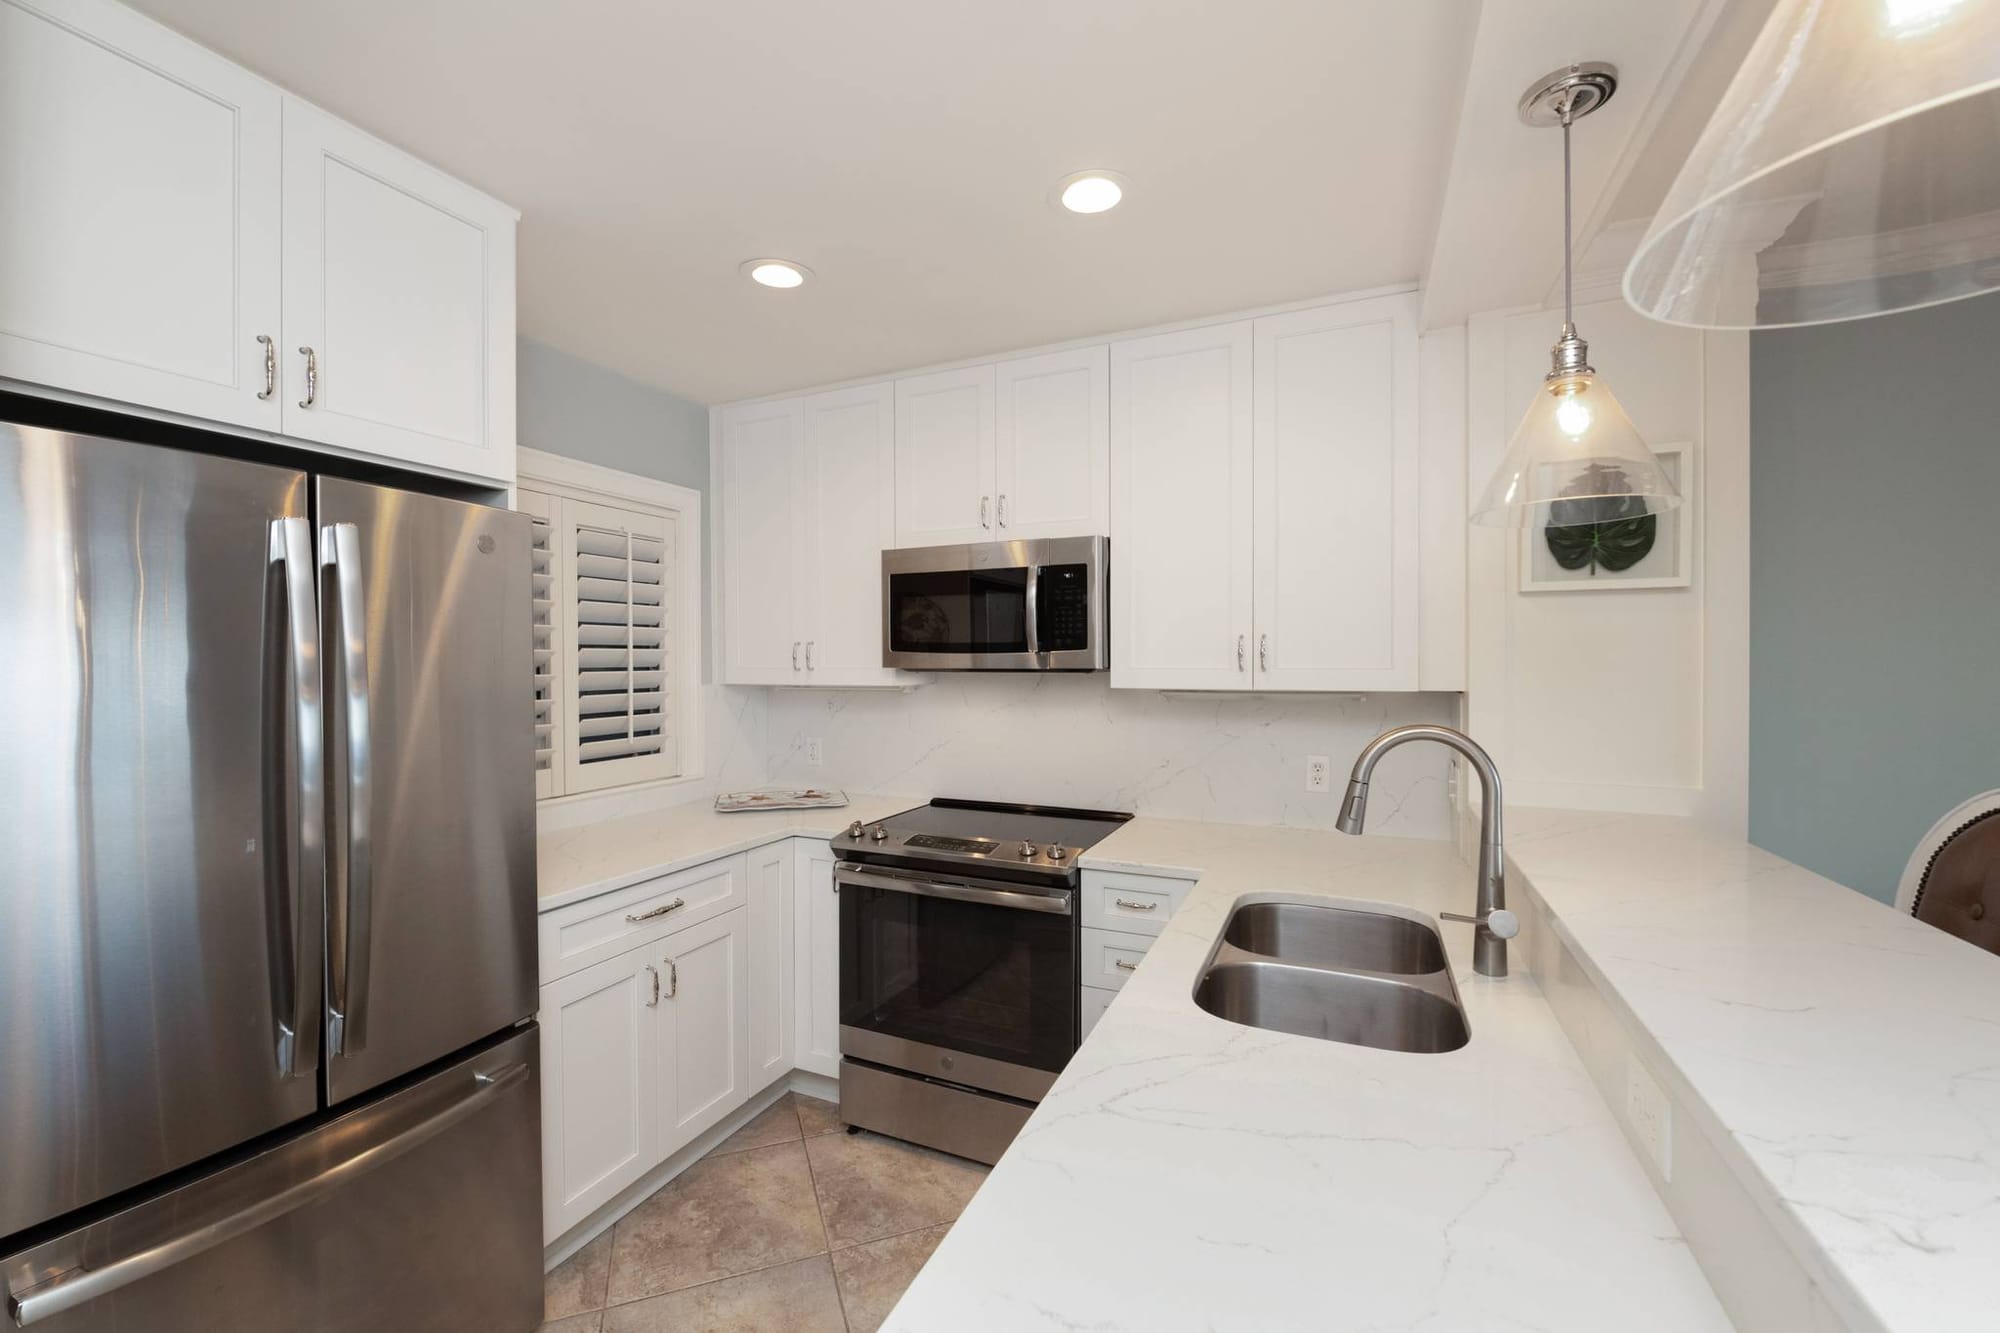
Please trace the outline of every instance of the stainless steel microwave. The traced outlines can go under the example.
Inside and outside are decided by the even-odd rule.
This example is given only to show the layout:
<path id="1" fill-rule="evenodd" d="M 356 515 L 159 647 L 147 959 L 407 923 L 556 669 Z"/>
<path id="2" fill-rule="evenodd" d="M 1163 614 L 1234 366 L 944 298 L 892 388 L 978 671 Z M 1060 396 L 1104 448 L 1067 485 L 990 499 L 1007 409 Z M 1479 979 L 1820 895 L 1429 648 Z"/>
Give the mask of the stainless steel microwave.
<path id="1" fill-rule="evenodd" d="M 914 670 L 1037 671 L 1090 671 L 1108 668 L 1108 538 L 1096 536 L 898 549 L 883 552 L 884 666 Z"/>

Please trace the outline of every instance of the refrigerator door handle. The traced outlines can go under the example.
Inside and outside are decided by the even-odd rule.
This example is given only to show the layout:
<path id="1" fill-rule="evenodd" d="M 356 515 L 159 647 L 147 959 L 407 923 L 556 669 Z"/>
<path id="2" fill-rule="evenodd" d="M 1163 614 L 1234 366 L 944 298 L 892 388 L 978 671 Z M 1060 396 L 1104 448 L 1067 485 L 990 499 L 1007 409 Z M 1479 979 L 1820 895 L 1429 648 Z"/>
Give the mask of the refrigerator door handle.
<path id="1" fill-rule="evenodd" d="M 346 924 L 338 968 L 330 968 L 329 1054 L 355 1053 L 365 1048 L 371 946 L 372 869 L 370 819 L 372 796 L 370 710 L 365 611 L 358 528 L 350 522 L 323 526 L 319 553 L 323 587 L 330 595 L 329 640 L 342 684 L 338 704 L 346 752 L 339 756 L 345 780 L 342 874 L 334 887 L 338 909 L 333 918 Z"/>
<path id="2" fill-rule="evenodd" d="M 290 744 L 276 747 L 265 796 L 268 867 L 271 988 L 276 1032 L 276 1055 L 281 1077 L 298 1077 L 317 1069 L 319 1024 L 315 1008 L 319 988 L 315 962 L 319 911 L 307 912 L 308 893 L 323 880 L 324 866 L 323 721 L 311 524 L 303 517 L 286 517 L 271 522 L 268 558 L 283 604 L 282 637 L 277 647 L 278 696 L 289 706 L 273 730 L 290 732 Z M 288 795 L 295 803 L 295 824 L 286 819 Z"/>
<path id="3" fill-rule="evenodd" d="M 317 1174 L 296 1181 L 244 1207 L 216 1215 L 197 1216 L 185 1230 L 90 1267 L 78 1266 L 23 1291 L 7 1291 L 7 1309 L 16 1327 L 27 1327 L 95 1300 L 187 1260 L 318 1200 L 472 1117 L 505 1092 L 529 1078 L 530 1066 L 523 1060 L 488 1073 L 475 1073 L 471 1090 L 397 1134 L 345 1158 Z"/>

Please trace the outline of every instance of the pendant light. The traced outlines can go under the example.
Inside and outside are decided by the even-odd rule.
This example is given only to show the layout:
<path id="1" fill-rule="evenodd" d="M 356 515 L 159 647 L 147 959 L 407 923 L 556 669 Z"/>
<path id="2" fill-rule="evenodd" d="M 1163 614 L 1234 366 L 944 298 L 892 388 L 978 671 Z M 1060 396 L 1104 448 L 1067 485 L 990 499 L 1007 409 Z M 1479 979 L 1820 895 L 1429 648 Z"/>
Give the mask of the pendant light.
<path id="1" fill-rule="evenodd" d="M 1779 0 L 1629 264 L 1623 285 L 1628 301 L 1640 312 L 1667 322 L 1706 328 L 1773 328 L 1853 319 L 1945 302 L 2000 289 L 2000 4 L 1992 0 Z"/>
<path id="2" fill-rule="evenodd" d="M 1615 67 L 1591 61 L 1558 70 L 1533 84 L 1519 102 L 1519 114 L 1529 126 L 1562 128 L 1564 156 L 1564 322 L 1552 350 L 1552 367 L 1514 434 L 1504 459 L 1472 512 L 1475 523 L 1512 526 L 1568 526 L 1635 519 L 1679 505 L 1679 495 L 1623 409 L 1589 363 L 1587 343 L 1577 334 L 1573 319 L 1571 233 L 1571 124 L 1606 103 L 1617 88 Z"/>

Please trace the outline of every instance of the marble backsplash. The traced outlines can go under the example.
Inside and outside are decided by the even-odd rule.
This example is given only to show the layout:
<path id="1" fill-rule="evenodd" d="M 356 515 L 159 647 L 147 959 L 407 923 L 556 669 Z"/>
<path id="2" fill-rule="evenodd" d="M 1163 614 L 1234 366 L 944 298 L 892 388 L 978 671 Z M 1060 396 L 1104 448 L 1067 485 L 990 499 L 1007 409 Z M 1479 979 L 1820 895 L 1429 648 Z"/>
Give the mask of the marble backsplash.
<path id="1" fill-rule="evenodd" d="M 941 674 L 933 684 L 908 691 L 728 690 L 731 696 L 763 694 L 764 783 L 839 785 L 856 792 L 959 796 L 1126 810 L 1155 816 L 1331 829 L 1354 755 L 1367 741 L 1389 726 L 1412 722 L 1456 723 L 1458 696 L 1451 694 L 1295 695 L 1174 694 L 1110 689 L 1106 675 L 1050 674 Z M 1368 832 L 1441 839 L 1452 836 L 1446 752 L 1434 745 L 1404 746 L 1381 761 L 1372 785 Z M 1332 771 L 1326 792 L 1305 791 L 1307 756 L 1327 755 Z M 758 702 L 746 702 L 730 733 L 739 744 L 755 731 Z M 806 764 L 807 741 L 820 739 L 822 764 Z M 718 737 L 711 733 L 710 755 L 721 756 Z"/>

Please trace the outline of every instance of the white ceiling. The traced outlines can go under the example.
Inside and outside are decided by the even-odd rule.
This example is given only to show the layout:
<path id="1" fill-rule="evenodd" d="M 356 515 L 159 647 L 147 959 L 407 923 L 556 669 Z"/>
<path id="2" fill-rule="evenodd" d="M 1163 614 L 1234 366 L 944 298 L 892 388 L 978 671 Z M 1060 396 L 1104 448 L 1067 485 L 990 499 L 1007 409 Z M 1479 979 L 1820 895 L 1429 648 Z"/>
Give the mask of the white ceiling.
<path id="1" fill-rule="evenodd" d="M 1479 6 L 1467 0 L 440 0 L 135 0 L 138 8 L 522 210 L 520 330 L 526 335 L 701 401 L 715 402 L 1203 314 L 1418 279 L 1431 253 Z M 1112 167 L 1131 181 L 1123 207 L 1091 219 L 1052 210 L 1046 194 L 1057 178 L 1086 167 Z M 797 259 L 817 275 L 798 292 L 768 292 L 739 277 L 739 262 L 762 255 Z"/>

